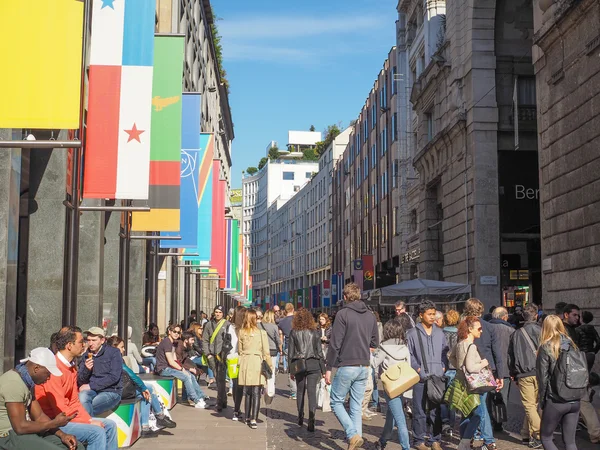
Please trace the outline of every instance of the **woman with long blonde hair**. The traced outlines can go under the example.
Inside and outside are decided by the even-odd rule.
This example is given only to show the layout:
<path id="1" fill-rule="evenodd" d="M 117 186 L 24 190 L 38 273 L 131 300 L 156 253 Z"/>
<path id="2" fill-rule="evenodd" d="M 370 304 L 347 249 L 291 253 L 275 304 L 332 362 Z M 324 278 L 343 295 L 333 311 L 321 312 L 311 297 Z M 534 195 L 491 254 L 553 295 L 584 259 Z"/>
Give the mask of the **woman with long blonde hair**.
<path id="1" fill-rule="evenodd" d="M 238 347 L 240 368 L 238 378 L 238 385 L 243 387 L 243 393 L 245 396 L 245 407 L 246 423 L 253 429 L 257 429 L 257 420 L 260 407 L 260 399 L 261 389 L 266 383 L 265 377 L 261 374 L 261 366 L 263 361 L 266 361 L 272 371 L 273 369 L 269 349 L 268 337 L 266 331 L 258 329 L 257 322 L 257 314 L 255 310 L 249 309 L 245 314 L 242 327 L 238 334 Z"/>
<path id="2" fill-rule="evenodd" d="M 548 315 L 543 323 L 536 364 L 536 375 L 539 387 L 538 396 L 539 406 L 542 410 L 540 437 L 544 450 L 559 450 L 553 441 L 553 434 L 560 422 L 562 426 L 562 438 L 567 450 L 577 450 L 575 439 L 576 430 L 580 409 L 580 401 L 564 402 L 557 394 L 556 390 L 557 386 L 551 383 L 553 373 L 562 350 L 577 349 L 575 344 L 568 335 L 561 319 L 555 315 Z"/>

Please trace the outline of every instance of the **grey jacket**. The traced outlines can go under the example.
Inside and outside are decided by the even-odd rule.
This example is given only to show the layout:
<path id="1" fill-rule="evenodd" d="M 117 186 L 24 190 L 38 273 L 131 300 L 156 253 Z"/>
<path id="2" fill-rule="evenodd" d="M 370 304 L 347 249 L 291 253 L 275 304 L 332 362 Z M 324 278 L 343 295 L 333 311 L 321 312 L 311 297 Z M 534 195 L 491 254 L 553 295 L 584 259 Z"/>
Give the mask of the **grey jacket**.
<path id="1" fill-rule="evenodd" d="M 374 357 L 374 366 L 378 371 L 379 374 L 383 373 L 391 366 L 403 361 L 410 363 L 410 355 L 407 345 L 396 339 L 389 339 L 381 343 Z"/>
<path id="2" fill-rule="evenodd" d="M 498 368 L 498 361 L 496 369 L 499 374 L 503 374 L 505 378 L 509 376 L 509 370 L 507 354 L 511 337 L 515 330 L 509 323 L 501 319 L 492 318 L 489 323 L 493 325 L 500 352 L 505 357 L 499 362 L 500 366 Z"/>
<path id="3" fill-rule="evenodd" d="M 411 365 L 419 374 L 422 381 L 432 375 L 443 376 L 448 366 L 448 347 L 444 333 L 439 327 L 433 325 L 431 335 L 428 335 L 425 331 L 422 324 L 418 323 L 415 328 L 411 328 L 407 333 L 407 344 L 411 358 Z M 423 352 L 425 355 L 428 371 L 426 371 L 422 359 L 422 352 L 419 339 L 419 334 L 423 343 Z"/>
<path id="4" fill-rule="evenodd" d="M 280 346 L 281 348 L 281 343 L 279 333 L 279 329 L 276 324 L 261 322 L 259 328 L 264 330 L 266 332 L 269 339 L 269 348 L 272 354 L 275 351 L 279 352 Z"/>
<path id="5" fill-rule="evenodd" d="M 210 342 L 211 337 L 214 331 L 218 327 L 218 322 L 211 320 L 205 324 L 202 336 L 202 350 L 204 355 L 218 355 L 221 353 L 223 342 L 223 337 L 227 332 L 228 327 L 230 323 L 224 319 L 221 320 L 225 320 L 225 322 L 219 331 L 212 345 Z"/>

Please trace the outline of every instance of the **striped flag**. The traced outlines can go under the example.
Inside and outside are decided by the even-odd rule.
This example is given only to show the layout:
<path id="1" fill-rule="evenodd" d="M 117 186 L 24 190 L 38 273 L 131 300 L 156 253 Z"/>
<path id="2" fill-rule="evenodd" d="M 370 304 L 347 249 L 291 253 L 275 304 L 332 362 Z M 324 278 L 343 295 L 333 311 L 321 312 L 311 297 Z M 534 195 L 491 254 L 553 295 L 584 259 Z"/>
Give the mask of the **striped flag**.
<path id="1" fill-rule="evenodd" d="M 84 166 L 84 198 L 137 199 L 148 199 L 150 152 L 154 37 L 155 0 L 92 0 L 92 29 L 90 55 L 87 133 Z"/>
<path id="2" fill-rule="evenodd" d="M 150 181 L 148 201 L 151 212 L 135 212 L 132 216 L 132 231 L 180 231 L 180 192 L 182 125 L 182 88 L 184 45 L 184 35 L 161 35 L 155 37 L 154 70 L 152 92 L 152 133 L 150 163 Z"/>
<path id="3" fill-rule="evenodd" d="M 79 129 L 82 43 L 84 3 L 78 0 L 0 0 L 0 53 L 2 57 L 2 68 L 0 72 L 0 128 L 59 129 Z"/>

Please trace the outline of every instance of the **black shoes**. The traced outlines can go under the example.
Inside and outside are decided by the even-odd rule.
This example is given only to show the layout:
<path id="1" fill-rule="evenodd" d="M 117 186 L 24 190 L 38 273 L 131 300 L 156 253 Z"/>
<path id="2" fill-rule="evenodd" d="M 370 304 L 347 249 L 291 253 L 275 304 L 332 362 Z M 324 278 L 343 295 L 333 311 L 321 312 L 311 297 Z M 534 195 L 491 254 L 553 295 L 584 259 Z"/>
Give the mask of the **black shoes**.
<path id="1" fill-rule="evenodd" d="M 298 424 L 299 426 L 303 426 L 303 417 L 304 419 L 303 415 L 299 414 L 298 417 Z"/>
<path id="2" fill-rule="evenodd" d="M 158 436 L 158 432 L 150 429 L 146 429 L 146 430 L 143 429 L 141 433 L 141 438 L 153 438 Z"/>
<path id="3" fill-rule="evenodd" d="M 169 418 L 165 416 L 162 418 L 156 418 L 156 422 L 158 427 L 167 428 L 174 428 L 178 425 L 177 424 Z"/>

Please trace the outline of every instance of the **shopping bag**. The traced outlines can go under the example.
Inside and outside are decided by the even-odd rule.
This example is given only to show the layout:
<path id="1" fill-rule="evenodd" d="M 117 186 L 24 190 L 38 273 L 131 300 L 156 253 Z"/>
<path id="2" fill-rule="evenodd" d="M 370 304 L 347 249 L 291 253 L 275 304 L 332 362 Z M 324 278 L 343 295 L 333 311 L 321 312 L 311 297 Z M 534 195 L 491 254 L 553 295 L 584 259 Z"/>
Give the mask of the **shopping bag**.
<path id="1" fill-rule="evenodd" d="M 238 378 L 239 372 L 239 358 L 237 355 L 227 359 L 227 373 L 230 379 L 234 379 Z"/>

